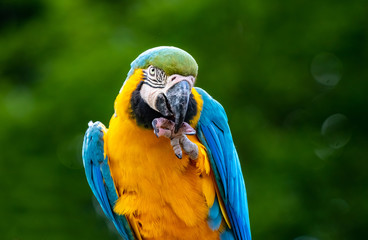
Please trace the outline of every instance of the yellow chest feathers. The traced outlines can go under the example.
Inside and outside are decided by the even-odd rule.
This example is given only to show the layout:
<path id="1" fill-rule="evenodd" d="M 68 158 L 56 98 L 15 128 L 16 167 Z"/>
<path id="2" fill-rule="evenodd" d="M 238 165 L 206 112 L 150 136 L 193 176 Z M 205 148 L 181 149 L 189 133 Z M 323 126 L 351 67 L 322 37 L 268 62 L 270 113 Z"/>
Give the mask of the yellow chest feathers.
<path id="1" fill-rule="evenodd" d="M 109 164 L 119 198 L 114 209 L 118 214 L 122 214 L 136 222 L 140 234 L 146 238 L 159 239 L 165 235 L 165 239 L 218 239 L 218 232 L 213 232 L 207 225 L 208 208 L 212 206 L 215 196 L 215 187 L 212 179 L 209 162 L 206 151 L 196 136 L 188 136 L 191 141 L 199 146 L 199 156 L 197 160 L 190 160 L 186 153 L 181 160 L 176 157 L 168 139 L 163 137 L 157 138 L 152 130 L 137 126 L 135 120 L 130 117 L 129 102 L 129 94 L 137 83 L 132 85 L 132 81 L 124 86 L 115 103 L 116 113 L 111 119 L 109 129 L 104 137 L 105 143 L 105 152 L 109 159 Z M 199 115 L 190 123 L 196 125 Z M 140 75 L 139 71 L 132 76 Z M 125 93 L 127 89 L 131 91 Z"/>
<path id="2" fill-rule="evenodd" d="M 138 222 L 139 232 L 147 238 L 158 238 L 162 236 L 171 236 L 175 239 L 179 236 L 187 236 L 182 239 L 191 239 L 195 237 L 200 237 L 205 233 L 212 237 L 214 233 L 209 229 L 206 221 L 209 207 L 212 206 L 215 196 L 215 189 L 211 178 L 208 160 L 204 147 L 200 144 L 195 135 L 189 138 L 200 147 L 200 156 L 196 161 L 190 160 L 185 153 L 182 159 L 178 159 L 175 155 L 168 139 L 156 137 L 152 130 L 143 129 L 136 126 L 132 120 L 121 121 L 117 118 L 110 122 L 110 128 L 106 134 L 107 154 L 109 158 L 109 164 L 119 197 L 114 209 L 117 213 L 132 217 Z M 202 228 L 201 232 L 187 230 L 192 228 Z"/>

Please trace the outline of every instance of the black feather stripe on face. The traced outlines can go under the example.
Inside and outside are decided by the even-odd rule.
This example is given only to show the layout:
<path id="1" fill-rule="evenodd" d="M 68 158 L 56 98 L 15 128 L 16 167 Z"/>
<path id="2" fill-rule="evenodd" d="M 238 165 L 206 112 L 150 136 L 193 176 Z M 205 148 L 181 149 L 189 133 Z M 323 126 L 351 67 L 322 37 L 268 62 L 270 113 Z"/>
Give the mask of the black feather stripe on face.
<path id="1" fill-rule="evenodd" d="M 140 94 L 140 91 L 143 84 L 143 81 L 138 84 L 136 90 L 132 93 L 131 102 L 131 118 L 135 119 L 138 125 L 148 129 L 152 129 L 152 122 L 154 118 L 164 117 L 163 115 L 150 107 L 142 98 Z M 188 108 L 184 121 L 188 123 L 196 116 L 197 112 L 197 103 L 194 98 L 193 94 L 191 94 L 189 99 Z"/>

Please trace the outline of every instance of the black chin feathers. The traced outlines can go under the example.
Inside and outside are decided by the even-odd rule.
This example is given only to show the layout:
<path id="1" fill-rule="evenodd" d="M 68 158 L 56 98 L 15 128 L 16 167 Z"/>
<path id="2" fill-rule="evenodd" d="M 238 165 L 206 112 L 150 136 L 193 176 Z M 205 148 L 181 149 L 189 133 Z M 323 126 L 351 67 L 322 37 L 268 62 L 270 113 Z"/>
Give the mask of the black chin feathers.
<path id="1" fill-rule="evenodd" d="M 162 115 L 158 112 L 153 109 L 141 98 L 140 93 L 141 88 L 143 83 L 143 81 L 138 84 L 138 85 L 135 91 L 133 91 L 131 99 L 131 107 L 132 111 L 131 113 L 131 117 L 134 118 L 139 126 L 143 126 L 145 128 L 152 128 L 151 124 L 154 118 L 162 117 Z"/>
<path id="2" fill-rule="evenodd" d="M 191 92 L 189 101 L 188 106 L 188 107 L 186 115 L 184 119 L 184 123 L 185 122 L 189 123 L 197 114 L 197 103 L 195 99 L 194 100 L 194 96 Z"/>
<path id="3" fill-rule="evenodd" d="M 143 83 L 143 81 L 138 84 L 138 85 L 135 91 L 133 91 L 131 98 L 131 117 L 136 120 L 138 125 L 148 129 L 152 129 L 152 122 L 154 118 L 164 117 L 162 114 L 153 109 L 141 98 L 140 93 L 141 88 Z M 184 121 L 188 123 L 196 116 L 197 112 L 197 103 L 194 98 L 193 94 L 191 94 L 189 99 L 188 108 Z"/>

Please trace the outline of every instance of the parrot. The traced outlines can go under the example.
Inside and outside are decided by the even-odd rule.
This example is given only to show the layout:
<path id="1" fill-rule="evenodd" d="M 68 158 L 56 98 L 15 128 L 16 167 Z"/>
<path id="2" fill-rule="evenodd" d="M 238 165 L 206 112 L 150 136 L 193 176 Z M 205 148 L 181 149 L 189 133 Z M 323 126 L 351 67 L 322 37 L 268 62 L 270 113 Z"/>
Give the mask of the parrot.
<path id="1" fill-rule="evenodd" d="M 131 64 L 130 70 L 114 102 L 114 110 L 107 129 L 100 121 L 90 121 L 84 137 L 82 151 L 83 164 L 88 184 L 106 216 L 114 225 L 122 238 L 126 240 L 191 239 L 251 240 L 250 224 L 246 189 L 241 167 L 224 108 L 204 90 L 194 86 L 198 72 L 198 64 L 189 53 L 179 48 L 170 46 L 161 46 L 149 49 L 140 54 Z"/>

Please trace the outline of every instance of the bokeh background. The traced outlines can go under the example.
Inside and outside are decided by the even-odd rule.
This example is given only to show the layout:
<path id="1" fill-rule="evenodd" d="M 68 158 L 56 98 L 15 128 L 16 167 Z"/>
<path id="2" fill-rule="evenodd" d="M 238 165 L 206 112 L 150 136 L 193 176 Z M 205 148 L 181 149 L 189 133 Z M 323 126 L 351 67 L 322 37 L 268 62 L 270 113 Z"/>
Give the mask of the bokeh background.
<path id="1" fill-rule="evenodd" d="M 197 84 L 222 103 L 227 112 L 244 173 L 247 187 L 253 239 L 310 240 L 368 239 L 368 158 L 368 103 L 368 5 L 366 0 L 343 1 L 333 0 L 309 1 L 281 1 L 249 0 L 245 1 L 195 0 L 120 1 L 74 0 L 51 1 L 41 0 L 0 1 L 0 214 L 0 238 L 14 240 L 119 239 L 112 226 L 107 223 L 93 197 L 85 179 L 81 156 L 82 139 L 89 120 L 99 120 L 107 124 L 113 112 L 113 102 L 130 68 L 129 64 L 140 53 L 149 48 L 161 45 L 177 46 L 191 53 L 200 65 Z"/>

